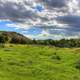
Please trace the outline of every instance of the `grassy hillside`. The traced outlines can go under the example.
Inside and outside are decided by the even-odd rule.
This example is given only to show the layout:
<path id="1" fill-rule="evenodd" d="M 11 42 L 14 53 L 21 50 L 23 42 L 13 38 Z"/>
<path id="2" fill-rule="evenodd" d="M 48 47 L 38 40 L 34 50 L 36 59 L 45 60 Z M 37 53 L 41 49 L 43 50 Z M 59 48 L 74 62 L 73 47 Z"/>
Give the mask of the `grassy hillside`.
<path id="1" fill-rule="evenodd" d="M 11 43 L 24 44 L 31 42 L 32 40 L 19 33 L 6 31 L 0 31 L 0 43 Z"/>
<path id="2" fill-rule="evenodd" d="M 77 49 L 73 48 L 69 49 L 70 48 L 58 48 L 45 46 L 27 45 L 16 45 L 18 46 L 10 44 L 5 44 L 7 45 L 1 45 L 0 48 L 0 80 L 80 80 L 80 48 L 75 48 Z"/>

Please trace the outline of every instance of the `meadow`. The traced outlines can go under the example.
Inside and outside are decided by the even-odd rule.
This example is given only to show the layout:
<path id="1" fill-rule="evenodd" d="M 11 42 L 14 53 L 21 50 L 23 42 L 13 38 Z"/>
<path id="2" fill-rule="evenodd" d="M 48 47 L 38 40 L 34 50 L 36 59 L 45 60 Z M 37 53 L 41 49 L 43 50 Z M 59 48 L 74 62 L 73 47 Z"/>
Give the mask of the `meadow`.
<path id="1" fill-rule="evenodd" d="M 61 48 L 49 46 L 43 46 L 31 45 L 27 45 L 7 44 L 3 45 L 4 44 L 0 45 L 0 80 L 80 80 L 80 48 Z"/>

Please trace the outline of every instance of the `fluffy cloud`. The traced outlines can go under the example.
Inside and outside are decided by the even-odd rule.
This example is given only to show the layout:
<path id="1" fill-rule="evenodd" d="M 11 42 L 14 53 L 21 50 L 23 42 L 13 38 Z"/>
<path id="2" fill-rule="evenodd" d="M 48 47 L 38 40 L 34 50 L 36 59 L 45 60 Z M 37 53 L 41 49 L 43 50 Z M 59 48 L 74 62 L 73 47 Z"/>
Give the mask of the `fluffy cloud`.
<path id="1" fill-rule="evenodd" d="M 26 20 L 26 18 L 34 19 L 33 18 L 37 15 L 33 13 L 33 12 L 28 5 L 26 7 L 23 1 L 22 3 L 20 2 L 14 2 L 16 1 L 13 2 L 12 0 L 6 1 L 8 0 L 3 1 L 5 0 L 1 1 L 0 2 L 0 19 L 7 19 L 17 22 L 25 22 Z"/>

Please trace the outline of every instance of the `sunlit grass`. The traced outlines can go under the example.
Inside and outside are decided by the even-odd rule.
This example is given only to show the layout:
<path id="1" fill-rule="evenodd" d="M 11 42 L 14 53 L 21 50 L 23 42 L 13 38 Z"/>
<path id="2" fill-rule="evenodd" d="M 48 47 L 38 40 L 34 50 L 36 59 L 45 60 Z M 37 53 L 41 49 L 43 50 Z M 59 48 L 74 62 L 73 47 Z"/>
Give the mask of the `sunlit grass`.
<path id="1" fill-rule="evenodd" d="M 46 46 L 27 45 L 21 45 L 7 44 L 3 45 L 3 43 L 0 48 L 0 80 L 80 80 L 80 60 L 79 62 L 80 58 L 80 49 L 78 48 L 58 48 Z M 78 67 L 78 68 L 76 67 L 77 65 Z"/>

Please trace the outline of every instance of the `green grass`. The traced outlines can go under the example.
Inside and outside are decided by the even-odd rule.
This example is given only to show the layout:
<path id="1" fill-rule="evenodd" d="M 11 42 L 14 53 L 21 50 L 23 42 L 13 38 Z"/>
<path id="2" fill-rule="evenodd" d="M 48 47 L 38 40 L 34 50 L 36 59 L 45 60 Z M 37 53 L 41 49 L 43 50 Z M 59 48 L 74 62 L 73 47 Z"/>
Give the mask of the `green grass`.
<path id="1" fill-rule="evenodd" d="M 9 44 L 11 45 L 6 44 L 8 45 L 2 45 L 0 48 L 0 80 L 80 80 L 80 60 L 79 62 L 80 58 L 80 48 L 59 48 L 44 46 L 28 45 L 17 45 Z M 76 67 L 77 65 L 78 67 L 78 68 Z"/>

